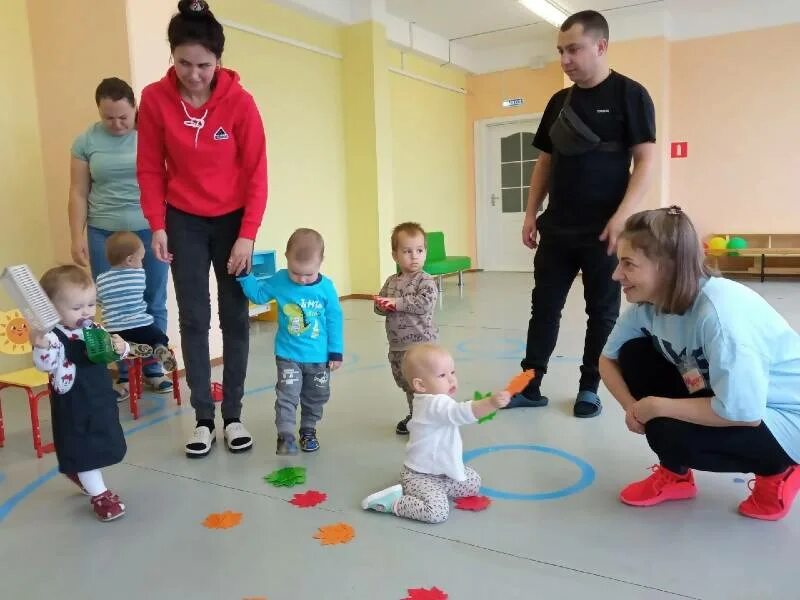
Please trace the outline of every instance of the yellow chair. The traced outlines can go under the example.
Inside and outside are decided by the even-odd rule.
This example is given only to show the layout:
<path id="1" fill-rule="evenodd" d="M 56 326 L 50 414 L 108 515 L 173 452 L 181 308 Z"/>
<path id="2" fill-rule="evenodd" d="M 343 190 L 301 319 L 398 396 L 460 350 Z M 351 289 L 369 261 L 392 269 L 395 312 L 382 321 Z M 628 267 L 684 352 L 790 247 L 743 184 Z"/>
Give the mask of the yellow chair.
<path id="1" fill-rule="evenodd" d="M 39 420 L 39 403 L 42 398 L 49 396 L 49 376 L 33 367 L 0 374 L 0 391 L 10 388 L 17 388 L 23 390 L 27 395 L 29 404 L 34 448 L 39 459 L 46 453 L 53 452 L 55 447 L 52 443 L 43 445 Z M 29 354 L 31 350 L 28 334 L 27 324 L 19 311 L 14 310 L 0 314 L 0 353 L 9 354 Z M 5 439 L 2 404 L 0 400 L 0 447 L 3 447 Z"/>

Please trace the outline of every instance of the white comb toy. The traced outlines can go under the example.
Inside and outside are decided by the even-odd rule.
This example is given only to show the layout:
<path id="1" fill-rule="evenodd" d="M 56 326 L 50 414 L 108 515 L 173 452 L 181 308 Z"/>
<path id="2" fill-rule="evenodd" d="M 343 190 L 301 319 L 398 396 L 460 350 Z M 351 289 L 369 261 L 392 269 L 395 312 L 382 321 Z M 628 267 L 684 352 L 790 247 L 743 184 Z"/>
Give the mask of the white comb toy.
<path id="1" fill-rule="evenodd" d="M 60 316 L 56 309 L 27 265 L 16 265 L 5 268 L 0 278 L 9 296 L 22 313 L 31 328 L 44 333 L 50 332 L 60 321 Z"/>

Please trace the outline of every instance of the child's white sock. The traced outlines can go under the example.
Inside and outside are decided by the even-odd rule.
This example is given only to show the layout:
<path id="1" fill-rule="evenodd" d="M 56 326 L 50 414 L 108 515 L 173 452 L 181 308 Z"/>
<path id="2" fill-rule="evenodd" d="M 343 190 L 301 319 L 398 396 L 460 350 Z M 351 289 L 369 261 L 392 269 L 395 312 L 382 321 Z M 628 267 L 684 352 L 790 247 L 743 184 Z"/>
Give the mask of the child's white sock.
<path id="1" fill-rule="evenodd" d="M 107 489 L 104 483 L 101 471 L 98 469 L 85 472 L 81 472 L 77 474 L 81 483 L 92 498 L 105 492 Z"/>

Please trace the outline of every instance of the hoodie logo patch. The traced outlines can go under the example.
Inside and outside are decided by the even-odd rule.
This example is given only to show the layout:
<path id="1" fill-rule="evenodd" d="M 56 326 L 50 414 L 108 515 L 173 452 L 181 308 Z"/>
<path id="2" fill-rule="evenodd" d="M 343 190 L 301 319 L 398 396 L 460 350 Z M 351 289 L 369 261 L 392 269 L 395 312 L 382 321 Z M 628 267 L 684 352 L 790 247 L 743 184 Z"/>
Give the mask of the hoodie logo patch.
<path id="1" fill-rule="evenodd" d="M 229 138 L 229 134 L 221 127 L 219 127 L 214 134 L 213 138 L 217 141 L 228 140 Z"/>

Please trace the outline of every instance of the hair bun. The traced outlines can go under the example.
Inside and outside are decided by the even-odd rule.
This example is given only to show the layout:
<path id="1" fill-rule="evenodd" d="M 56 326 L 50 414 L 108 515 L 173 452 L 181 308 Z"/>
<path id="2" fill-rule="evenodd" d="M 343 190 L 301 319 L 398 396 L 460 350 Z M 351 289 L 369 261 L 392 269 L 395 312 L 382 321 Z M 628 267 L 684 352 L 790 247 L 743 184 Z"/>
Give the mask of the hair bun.
<path id="1" fill-rule="evenodd" d="M 178 10 L 183 17 L 190 19 L 202 19 L 207 17 L 210 13 L 210 9 L 208 3 L 204 0 L 180 0 L 178 4 Z"/>

